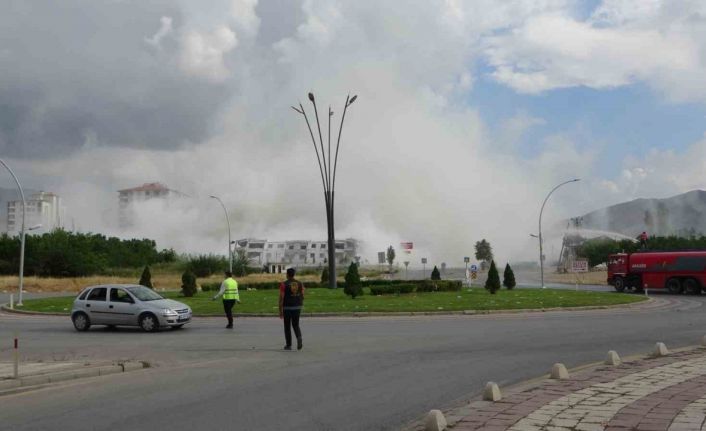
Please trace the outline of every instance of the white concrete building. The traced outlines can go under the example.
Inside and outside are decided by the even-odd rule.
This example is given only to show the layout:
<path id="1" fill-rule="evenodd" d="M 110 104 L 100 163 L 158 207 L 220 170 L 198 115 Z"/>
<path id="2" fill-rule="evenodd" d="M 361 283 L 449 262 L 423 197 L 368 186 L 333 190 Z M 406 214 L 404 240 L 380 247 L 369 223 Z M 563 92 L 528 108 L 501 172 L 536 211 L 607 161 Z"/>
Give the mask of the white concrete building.
<path id="1" fill-rule="evenodd" d="M 118 191 L 119 195 L 119 212 L 118 216 L 119 226 L 124 228 L 132 225 L 134 218 L 134 212 L 139 204 L 148 201 L 155 199 L 159 199 L 168 203 L 172 199 L 185 197 L 186 195 L 176 190 L 170 189 L 165 185 L 158 182 L 153 183 L 146 183 L 140 186 L 121 190 Z"/>
<path id="2" fill-rule="evenodd" d="M 282 241 L 270 241 L 262 239 L 247 238 L 235 241 L 235 250 L 246 250 L 248 258 L 251 259 L 252 265 L 266 266 L 270 272 L 281 272 L 287 267 L 311 267 L 322 266 L 328 262 L 327 241 L 296 240 Z M 340 264 L 345 264 L 355 261 L 359 241 L 351 238 L 342 240 L 336 240 L 336 261 Z"/>
<path id="3" fill-rule="evenodd" d="M 63 227 L 64 210 L 60 196 L 53 193 L 43 191 L 31 195 L 26 201 L 27 214 L 25 220 L 25 225 L 27 229 L 37 225 L 42 225 L 41 232 L 46 232 Z M 9 235 L 14 235 L 20 232 L 22 224 L 22 200 L 7 201 L 7 231 Z"/>

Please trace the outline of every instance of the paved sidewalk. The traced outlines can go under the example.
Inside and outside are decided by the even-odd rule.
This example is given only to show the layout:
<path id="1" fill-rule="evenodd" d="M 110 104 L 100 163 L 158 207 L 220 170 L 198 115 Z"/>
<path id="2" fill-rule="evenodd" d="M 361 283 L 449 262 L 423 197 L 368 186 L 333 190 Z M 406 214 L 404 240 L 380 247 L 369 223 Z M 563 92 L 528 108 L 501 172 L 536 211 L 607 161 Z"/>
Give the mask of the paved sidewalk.
<path id="1" fill-rule="evenodd" d="M 24 377 L 34 375 L 52 373 L 64 371 L 72 369 L 82 368 L 88 365 L 84 362 L 22 362 L 18 369 L 20 377 Z M 14 373 L 14 366 L 12 362 L 0 362 L 0 380 L 12 378 Z"/>
<path id="2" fill-rule="evenodd" d="M 566 380 L 546 380 L 527 389 L 518 389 L 513 393 L 503 393 L 504 398 L 497 402 L 475 401 L 458 408 L 444 412 L 451 430 L 458 431 L 482 430 L 487 431 L 626 431 L 630 430 L 669 431 L 706 430 L 706 349 L 700 348 L 670 354 L 664 357 L 639 359 L 616 366 L 604 365 L 572 375 Z M 420 425 L 416 429 L 425 429 Z"/>

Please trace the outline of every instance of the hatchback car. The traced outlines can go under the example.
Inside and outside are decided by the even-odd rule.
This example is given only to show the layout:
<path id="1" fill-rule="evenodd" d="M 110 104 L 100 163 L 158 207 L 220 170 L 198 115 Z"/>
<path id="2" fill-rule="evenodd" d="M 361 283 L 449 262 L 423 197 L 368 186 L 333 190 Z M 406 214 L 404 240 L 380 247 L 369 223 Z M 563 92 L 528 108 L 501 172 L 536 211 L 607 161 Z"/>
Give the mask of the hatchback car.
<path id="1" fill-rule="evenodd" d="M 180 302 L 164 298 L 149 288 L 138 285 L 101 285 L 88 287 L 81 292 L 74 301 L 71 316 L 75 329 L 79 331 L 86 331 L 93 325 L 122 326 L 138 326 L 148 332 L 156 331 L 161 327 L 170 327 L 177 330 L 191 321 L 192 313 L 190 307 Z"/>

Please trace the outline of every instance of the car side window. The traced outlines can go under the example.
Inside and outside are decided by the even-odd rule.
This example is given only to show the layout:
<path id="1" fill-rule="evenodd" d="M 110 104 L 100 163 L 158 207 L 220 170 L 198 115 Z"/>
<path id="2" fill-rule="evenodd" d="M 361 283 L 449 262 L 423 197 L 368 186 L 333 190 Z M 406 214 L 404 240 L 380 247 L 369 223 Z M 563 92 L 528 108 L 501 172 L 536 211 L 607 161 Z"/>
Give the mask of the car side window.
<path id="1" fill-rule="evenodd" d="M 107 289 L 104 287 L 100 287 L 98 288 L 94 288 L 90 293 L 87 298 L 87 300 L 92 301 L 106 301 L 106 297 Z"/>
<path id="2" fill-rule="evenodd" d="M 82 292 L 78 299 L 81 300 L 85 300 L 86 298 L 86 297 L 90 291 L 90 289 L 86 289 L 83 293 Z"/>
<path id="3" fill-rule="evenodd" d="M 110 297 L 110 301 L 113 302 L 134 303 L 134 300 L 132 298 L 125 290 L 117 288 L 111 288 Z"/>

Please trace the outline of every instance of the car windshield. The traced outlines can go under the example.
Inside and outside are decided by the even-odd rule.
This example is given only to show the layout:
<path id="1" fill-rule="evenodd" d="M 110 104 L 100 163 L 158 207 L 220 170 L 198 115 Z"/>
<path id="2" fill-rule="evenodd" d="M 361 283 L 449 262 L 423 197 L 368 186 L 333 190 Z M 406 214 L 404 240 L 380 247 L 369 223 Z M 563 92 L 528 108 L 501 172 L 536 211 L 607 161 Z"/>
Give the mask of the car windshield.
<path id="1" fill-rule="evenodd" d="M 142 286 L 134 286 L 126 288 L 126 289 L 137 298 L 142 301 L 149 301 L 165 299 L 152 290 L 146 287 Z"/>

